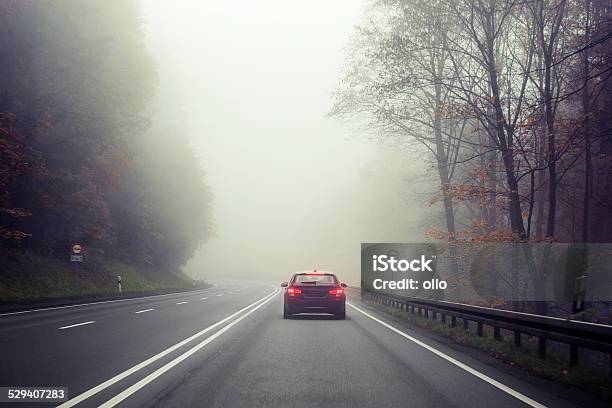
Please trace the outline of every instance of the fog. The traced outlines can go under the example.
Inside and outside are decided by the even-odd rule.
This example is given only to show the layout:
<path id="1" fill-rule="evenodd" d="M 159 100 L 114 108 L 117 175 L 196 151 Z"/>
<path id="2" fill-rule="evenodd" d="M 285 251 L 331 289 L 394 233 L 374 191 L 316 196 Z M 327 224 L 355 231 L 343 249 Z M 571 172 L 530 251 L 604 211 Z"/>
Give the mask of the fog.
<path id="1" fill-rule="evenodd" d="M 184 269 L 196 278 L 233 277 L 282 280 L 294 271 L 313 268 L 336 271 L 346 282 L 359 282 L 360 242 L 390 242 L 423 241 L 432 210 L 427 206 L 426 181 L 432 177 L 418 152 L 377 141 L 375 135 L 362 133 L 355 125 L 327 117 L 342 69 L 345 48 L 355 25 L 360 22 L 365 5 L 356 0 L 293 2 L 280 0 L 231 2 L 211 1 L 143 1 L 143 8 L 148 45 L 157 62 L 160 82 L 157 106 L 162 115 L 154 120 L 170 122 L 186 132 L 206 174 L 206 181 L 214 195 L 212 210 L 214 220 L 213 235 L 187 264 Z"/>

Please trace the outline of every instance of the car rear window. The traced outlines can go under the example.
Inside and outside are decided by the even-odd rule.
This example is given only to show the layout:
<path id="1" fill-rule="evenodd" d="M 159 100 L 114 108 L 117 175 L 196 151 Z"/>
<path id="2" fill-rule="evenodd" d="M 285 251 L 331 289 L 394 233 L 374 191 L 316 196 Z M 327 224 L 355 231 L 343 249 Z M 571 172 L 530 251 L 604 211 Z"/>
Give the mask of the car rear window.
<path id="1" fill-rule="evenodd" d="M 331 274 L 303 274 L 301 275 L 296 275 L 295 280 L 295 284 L 311 284 L 315 285 L 320 284 L 333 284 L 337 283 L 336 277 Z"/>

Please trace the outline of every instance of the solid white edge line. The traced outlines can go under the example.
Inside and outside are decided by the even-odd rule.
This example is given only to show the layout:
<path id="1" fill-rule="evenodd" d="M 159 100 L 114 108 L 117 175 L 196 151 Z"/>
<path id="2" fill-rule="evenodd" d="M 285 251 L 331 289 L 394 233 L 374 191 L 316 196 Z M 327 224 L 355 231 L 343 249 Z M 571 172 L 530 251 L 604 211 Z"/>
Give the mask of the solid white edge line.
<path id="1" fill-rule="evenodd" d="M 134 312 L 136 313 L 134 314 L 139 314 L 155 310 L 156 309 L 150 308 L 152 309 L 146 309 Z"/>
<path id="2" fill-rule="evenodd" d="M 191 292 L 176 292 L 174 293 L 155 295 L 138 297 L 126 299 L 120 299 L 104 301 L 87 303 L 81 304 L 60 306 L 54 307 L 35 309 L 14 312 L 0 313 L 0 316 L 7 316 L 38 312 L 54 310 L 87 306 L 94 305 L 119 302 L 132 301 L 168 296 L 180 294 L 188 294 Z M 194 293 L 198 293 L 210 290 L 217 287 L 212 287 L 204 289 L 193 291 Z"/>
<path id="3" fill-rule="evenodd" d="M 512 396 L 534 408 L 547 408 L 546 406 L 505 385 L 494 379 L 482 373 L 436 349 L 381 320 L 368 313 L 347 301 L 347 305 L 387 328 L 405 338 L 426 349 L 469 373 L 475 376 Z"/>
<path id="4" fill-rule="evenodd" d="M 86 321 L 88 322 L 84 322 L 76 324 L 60 327 L 59 326 L 58 330 L 62 330 L 75 327 L 91 324 L 96 322 L 94 321 Z"/>
<path id="5" fill-rule="evenodd" d="M 132 367 L 103 382 L 71 399 L 58 406 L 57 408 L 65 408 L 72 407 L 114 384 L 165 356 L 206 333 L 225 323 L 246 310 L 270 298 L 278 293 L 277 288 L 275 291 L 248 305 L 227 317 L 200 331 L 178 343 Z"/>
<path id="6" fill-rule="evenodd" d="M 184 353 L 166 364 L 107 401 L 98 407 L 101 408 L 112 408 L 171 369 L 198 351 L 230 329 L 232 327 L 266 304 L 273 299 L 274 295 L 278 294 L 280 290 L 276 289 L 273 295 L 235 320 Z"/>

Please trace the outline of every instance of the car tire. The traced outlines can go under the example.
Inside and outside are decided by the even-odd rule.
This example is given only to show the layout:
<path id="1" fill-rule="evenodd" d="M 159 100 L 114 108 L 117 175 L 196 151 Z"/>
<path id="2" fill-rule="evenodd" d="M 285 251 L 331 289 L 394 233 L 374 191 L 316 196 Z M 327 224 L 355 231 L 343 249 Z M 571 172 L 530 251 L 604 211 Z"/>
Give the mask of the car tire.
<path id="1" fill-rule="evenodd" d="M 346 316 L 345 309 L 342 310 L 342 311 L 336 314 L 335 315 L 336 319 L 340 320 L 344 320 Z"/>
<path id="2" fill-rule="evenodd" d="M 291 318 L 291 314 L 287 312 L 286 307 L 284 307 L 283 312 L 283 318 L 285 319 L 289 319 Z"/>

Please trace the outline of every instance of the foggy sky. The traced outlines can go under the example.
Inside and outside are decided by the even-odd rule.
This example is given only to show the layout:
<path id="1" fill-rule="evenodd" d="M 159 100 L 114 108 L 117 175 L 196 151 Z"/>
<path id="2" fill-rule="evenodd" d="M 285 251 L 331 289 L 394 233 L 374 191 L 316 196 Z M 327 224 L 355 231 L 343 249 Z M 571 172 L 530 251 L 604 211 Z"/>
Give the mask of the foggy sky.
<path id="1" fill-rule="evenodd" d="M 425 164 L 418 161 L 419 154 L 375 143 L 345 123 L 324 117 L 331 107 L 333 93 L 341 74 L 345 48 L 354 26 L 360 22 L 364 4 L 358 0 L 293 2 L 284 0 L 248 1 L 162 1 L 144 0 L 143 6 L 148 44 L 158 63 L 162 119 L 187 132 L 206 173 L 206 181 L 213 193 L 214 235 L 186 266 L 186 271 L 197 277 L 225 276 L 284 280 L 292 271 L 313 268 L 336 271 L 344 281 L 359 283 L 359 242 L 389 242 L 422 241 L 432 210 L 427 208 L 428 196 L 422 192 L 422 180 L 430 177 Z"/>

